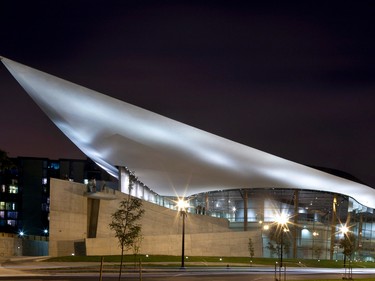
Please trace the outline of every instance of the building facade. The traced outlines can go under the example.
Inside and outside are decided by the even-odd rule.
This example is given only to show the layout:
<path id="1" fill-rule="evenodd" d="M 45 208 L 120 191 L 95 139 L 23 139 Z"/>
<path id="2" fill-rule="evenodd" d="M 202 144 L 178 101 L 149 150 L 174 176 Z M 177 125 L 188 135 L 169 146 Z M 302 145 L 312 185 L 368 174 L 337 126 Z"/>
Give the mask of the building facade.
<path id="1" fill-rule="evenodd" d="M 197 226 L 190 234 L 190 253 L 200 253 L 203 247 L 211 255 L 246 255 L 245 238 L 250 232 L 258 247 L 255 255 L 268 257 L 277 255 L 285 248 L 285 256 L 297 258 L 323 258 L 334 259 L 339 257 L 338 243 L 345 231 L 351 231 L 356 237 L 356 257 L 365 260 L 373 260 L 375 251 L 373 245 L 373 209 L 375 205 L 375 190 L 367 185 L 288 160 L 212 134 L 78 85 L 0 56 L 2 62 L 34 101 L 66 136 L 89 158 L 119 182 L 114 196 L 103 183 L 98 186 L 97 177 L 87 176 L 87 180 L 96 179 L 96 184 L 74 186 L 69 179 L 83 178 L 69 163 L 59 163 L 59 167 L 40 161 L 36 166 L 23 165 L 37 174 L 36 179 L 29 175 L 26 180 L 8 181 L 4 189 L 8 199 L 3 199 L 4 219 L 8 227 L 16 228 L 20 220 L 18 211 L 24 209 L 31 213 L 25 214 L 22 227 L 27 227 L 27 222 L 39 218 L 41 222 L 29 228 L 35 233 L 44 228 L 48 209 L 50 217 L 50 251 L 54 256 L 66 253 L 64 249 L 74 250 L 74 245 L 85 245 L 83 253 L 110 253 L 117 247 L 109 245 L 112 235 L 108 230 L 109 210 L 116 208 L 116 204 L 110 204 L 128 193 L 151 203 L 148 224 L 155 226 L 145 233 L 147 244 L 144 251 L 176 254 L 176 247 L 160 242 L 166 234 L 171 239 L 175 230 L 169 228 L 171 221 L 167 219 L 159 225 L 154 223 L 164 211 L 152 207 L 159 205 L 176 220 L 176 210 L 172 211 L 176 197 L 189 198 L 191 215 Z M 55 184 L 62 189 L 54 188 L 58 195 L 53 198 L 48 197 L 48 177 L 61 178 L 62 174 L 66 179 Z M 200 218 L 230 222 L 224 230 L 219 232 Z M 141 180 L 133 190 L 129 191 L 127 174 L 133 170 Z M 19 202 L 11 192 L 22 193 L 23 199 Z M 93 251 L 101 238 L 104 246 Z M 280 232 L 283 243 L 273 234 Z M 154 234 L 156 225 L 160 231 L 160 236 Z M 36 186 L 35 195 L 30 186 Z M 33 203 L 38 203 L 38 209 L 34 208 Z M 51 173 L 46 176 L 43 169 Z"/>
<path id="2" fill-rule="evenodd" d="M 110 176 L 104 172 L 93 162 L 89 160 L 65 159 L 53 160 L 45 158 L 29 157 L 19 157 L 10 159 L 13 164 L 11 168 L 5 170 L 0 173 L 0 232 L 16 234 L 48 237 L 49 229 L 50 187 L 50 178 L 63 179 L 82 183 L 86 183 L 91 179 L 96 179 L 98 182 L 103 181 L 107 182 L 112 180 Z"/>

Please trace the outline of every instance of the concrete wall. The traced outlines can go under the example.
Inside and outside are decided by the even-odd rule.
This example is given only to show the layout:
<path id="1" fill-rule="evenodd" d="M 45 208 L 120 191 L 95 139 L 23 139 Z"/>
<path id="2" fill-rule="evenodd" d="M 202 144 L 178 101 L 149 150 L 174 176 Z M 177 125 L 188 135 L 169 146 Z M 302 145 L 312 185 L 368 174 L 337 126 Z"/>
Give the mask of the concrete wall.
<path id="1" fill-rule="evenodd" d="M 48 255 L 48 242 L 46 237 L 34 236 L 26 236 L 23 238 L 18 237 L 18 235 L 9 233 L 0 233 L 0 257 L 23 256 L 43 256 Z"/>
<path id="2" fill-rule="evenodd" d="M 111 214 L 118 209 L 120 201 L 124 199 L 126 194 L 116 191 L 113 200 L 100 200 L 98 217 L 96 221 L 89 217 L 92 213 L 90 200 L 94 200 L 85 196 L 86 186 L 82 184 L 61 180 L 51 179 L 50 233 L 49 256 L 55 256 L 70 255 L 75 252 L 75 246 L 81 245 L 84 240 L 86 255 L 105 255 L 120 254 L 117 240 L 108 225 L 111 220 Z M 194 214 L 188 214 L 186 221 L 185 251 L 186 255 L 235 256 L 248 256 L 248 239 L 251 237 L 255 246 L 255 255 L 261 255 L 261 232 L 250 231 L 246 232 L 231 231 L 227 220 Z M 140 253 L 149 254 L 181 255 L 182 220 L 178 212 L 147 202 L 143 202 L 145 213 L 141 221 L 143 240 Z M 88 228 L 93 233 L 92 228 L 89 227 L 93 220 L 96 224 L 96 238 L 89 238 Z"/>
<path id="3" fill-rule="evenodd" d="M 13 236 L 15 235 L 5 233 L 1 233 L 0 236 L 0 257 L 17 256 L 22 255 L 22 240 L 19 238 Z"/>
<path id="4" fill-rule="evenodd" d="M 50 194 L 50 227 L 49 232 L 50 236 L 49 247 L 49 256 L 60 256 L 71 255 L 74 251 L 74 241 L 78 240 L 82 240 L 87 237 L 87 198 L 83 196 L 85 189 L 85 185 L 63 180 L 51 179 Z"/>
<path id="5" fill-rule="evenodd" d="M 261 244 L 260 233 L 254 232 L 221 232 L 219 233 L 209 233 L 187 234 L 185 236 L 185 256 L 249 256 L 248 245 L 249 238 L 252 238 L 256 257 L 261 255 Z M 144 236 L 141 248 L 139 253 L 151 255 L 181 255 L 182 239 L 182 235 L 166 235 Z M 87 255 L 119 255 L 121 252 L 117 245 L 118 242 L 116 238 L 110 238 L 108 239 L 100 238 L 94 239 L 86 239 L 86 247 Z M 126 253 L 132 254 L 131 250 Z"/>

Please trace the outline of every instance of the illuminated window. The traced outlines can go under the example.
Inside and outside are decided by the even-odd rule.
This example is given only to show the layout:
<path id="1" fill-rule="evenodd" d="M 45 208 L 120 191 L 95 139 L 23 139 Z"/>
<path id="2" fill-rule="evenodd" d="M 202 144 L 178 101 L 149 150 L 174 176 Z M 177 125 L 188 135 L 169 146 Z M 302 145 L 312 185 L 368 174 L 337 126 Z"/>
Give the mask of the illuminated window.
<path id="1" fill-rule="evenodd" d="M 5 205 L 5 209 L 8 210 L 16 210 L 16 203 L 12 202 L 6 202 Z M 0 202 L 0 206 L 1 208 L 1 203 L 3 202 Z"/>
<path id="2" fill-rule="evenodd" d="M 3 184 L 1 187 L 1 192 L 3 192 L 3 194 L 6 190 L 6 186 Z"/>
<path id="3" fill-rule="evenodd" d="M 5 212 L 4 211 L 0 211 L 0 218 L 5 218 Z"/>
<path id="4" fill-rule="evenodd" d="M 15 227 L 13 226 L 16 226 L 16 220 L 7 220 L 7 225 Z"/>
<path id="5" fill-rule="evenodd" d="M 49 205 L 45 203 L 42 203 L 42 211 L 49 212 Z"/>
<path id="6" fill-rule="evenodd" d="M 42 178 L 42 184 L 45 185 L 47 184 L 47 178 Z"/>
<path id="7" fill-rule="evenodd" d="M 10 185 L 9 188 L 9 193 L 14 193 L 14 194 L 18 193 L 18 186 Z"/>
<path id="8" fill-rule="evenodd" d="M 17 219 L 18 213 L 19 212 L 8 212 L 7 215 L 8 218 L 11 219 Z"/>
<path id="9" fill-rule="evenodd" d="M 5 202 L 0 202 L 0 210 L 5 210 Z"/>
<path id="10" fill-rule="evenodd" d="M 50 169 L 58 170 L 60 168 L 60 164 L 57 162 L 51 162 L 49 166 Z"/>

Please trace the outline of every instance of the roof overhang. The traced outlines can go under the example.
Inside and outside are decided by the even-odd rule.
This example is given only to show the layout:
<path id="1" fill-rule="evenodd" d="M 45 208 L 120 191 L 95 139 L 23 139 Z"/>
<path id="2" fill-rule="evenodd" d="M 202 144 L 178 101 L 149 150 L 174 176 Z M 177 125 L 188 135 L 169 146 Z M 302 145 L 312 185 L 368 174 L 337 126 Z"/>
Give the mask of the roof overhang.
<path id="1" fill-rule="evenodd" d="M 287 188 L 324 191 L 344 194 L 369 207 L 375 208 L 375 190 L 368 186 L 331 175 L 212 134 L 86 88 L 37 70 L 5 58 L 1 58 L 2 62 L 30 96 L 63 133 L 86 155 L 111 174 L 117 177 L 118 172 L 116 166 L 123 166 L 136 173 L 139 179 L 160 195 L 172 195 L 184 196 L 216 190 L 247 188 Z"/>

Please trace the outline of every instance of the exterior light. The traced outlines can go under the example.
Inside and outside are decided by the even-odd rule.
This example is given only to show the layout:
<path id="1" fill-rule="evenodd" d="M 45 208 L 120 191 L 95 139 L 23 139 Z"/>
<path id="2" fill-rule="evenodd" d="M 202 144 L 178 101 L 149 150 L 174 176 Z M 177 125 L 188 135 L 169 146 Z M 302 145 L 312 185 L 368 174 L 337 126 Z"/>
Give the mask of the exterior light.
<path id="1" fill-rule="evenodd" d="M 281 234 L 280 253 L 280 268 L 284 267 L 283 266 L 283 253 L 284 241 L 283 243 L 284 236 L 284 232 L 286 232 L 288 231 L 287 226 L 289 219 L 288 215 L 285 213 L 281 213 L 275 217 L 275 222 L 276 222 L 278 226 L 282 228 Z"/>
<path id="2" fill-rule="evenodd" d="M 275 218 L 276 223 L 281 226 L 285 226 L 288 223 L 289 219 L 288 215 L 284 213 L 280 213 L 282 214 L 277 215 Z"/>
<path id="3" fill-rule="evenodd" d="M 346 225 L 342 225 L 340 228 L 340 232 L 343 234 L 347 234 L 349 231 L 349 229 Z"/>
<path id="4" fill-rule="evenodd" d="M 177 201 L 177 205 L 178 211 L 182 212 L 186 212 L 186 210 L 187 210 L 189 206 L 188 202 L 183 199 L 180 199 Z"/>
<path id="5" fill-rule="evenodd" d="M 186 268 L 184 267 L 185 259 L 184 261 L 185 245 L 185 219 L 187 215 L 187 210 L 189 206 L 187 200 L 186 202 L 183 198 L 178 200 L 177 205 L 178 210 L 180 213 L 182 217 L 182 243 L 181 262 L 181 269 L 182 269 Z"/>

